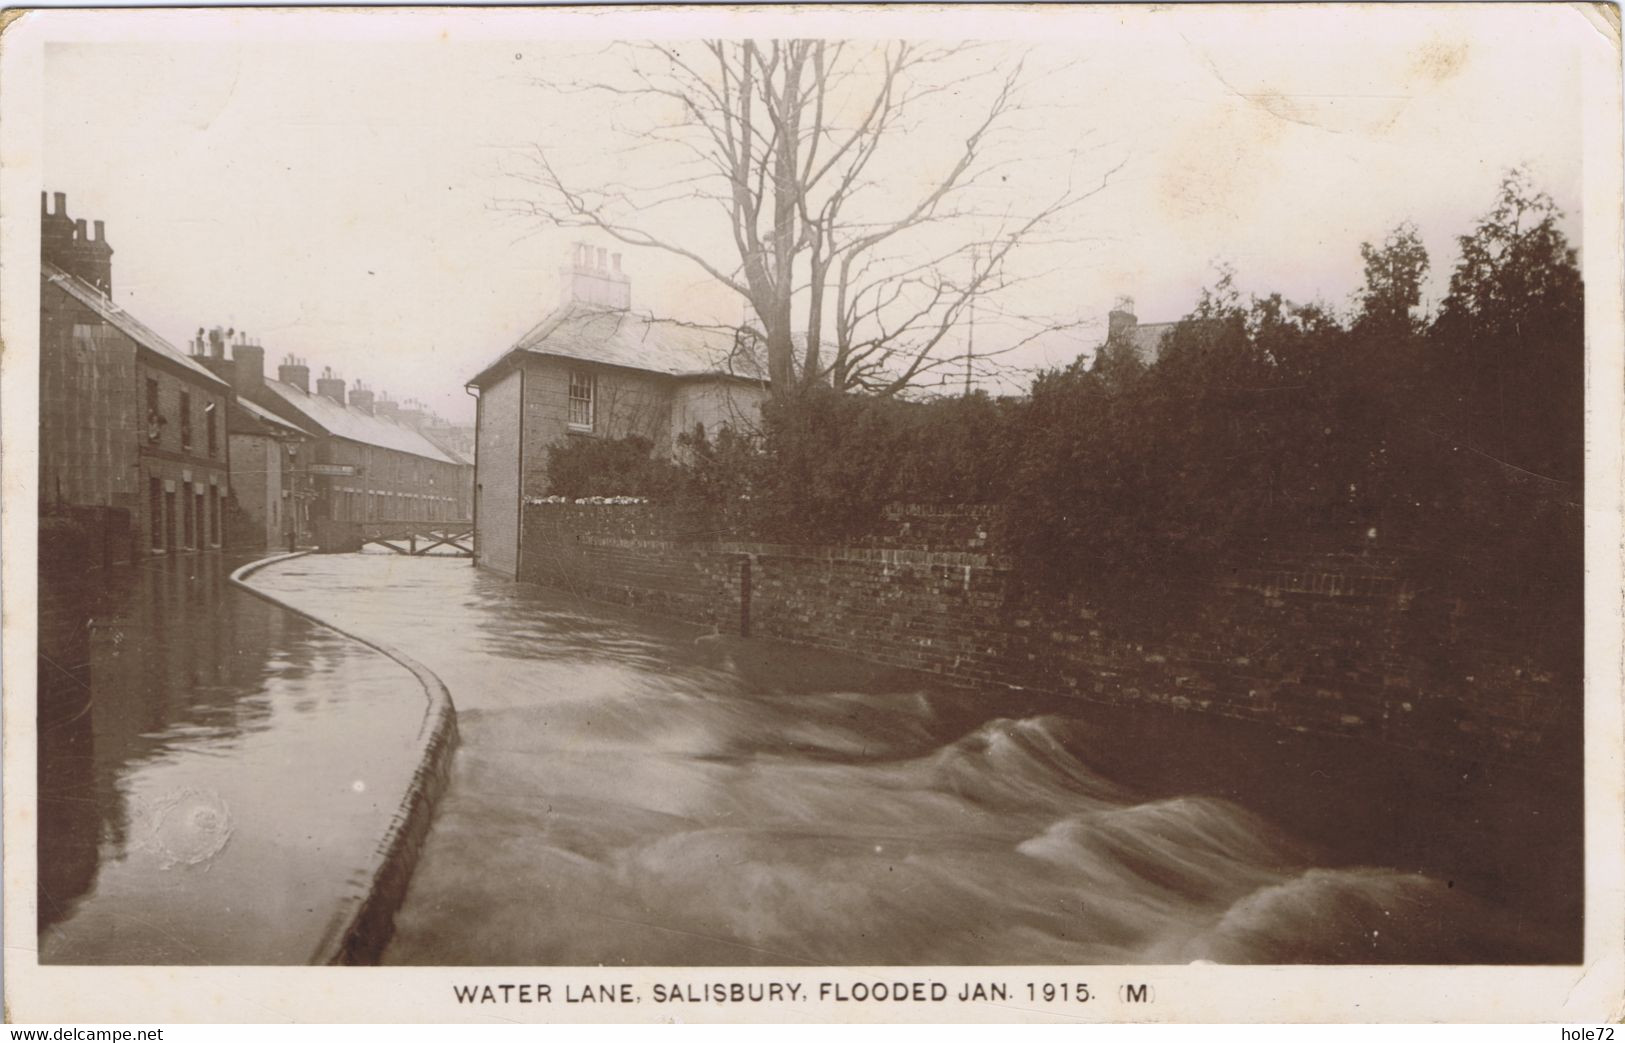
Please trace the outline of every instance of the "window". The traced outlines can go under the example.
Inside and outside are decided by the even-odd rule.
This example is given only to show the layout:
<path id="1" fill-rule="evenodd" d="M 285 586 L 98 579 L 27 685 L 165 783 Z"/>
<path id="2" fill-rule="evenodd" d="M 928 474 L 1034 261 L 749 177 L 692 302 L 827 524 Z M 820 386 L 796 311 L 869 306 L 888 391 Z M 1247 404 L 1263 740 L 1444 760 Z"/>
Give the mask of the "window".
<path id="1" fill-rule="evenodd" d="M 147 437 L 149 441 L 155 442 L 159 440 L 160 426 L 162 420 L 159 407 L 159 391 L 157 379 L 147 378 L 145 382 L 146 398 L 146 419 Z"/>
<path id="2" fill-rule="evenodd" d="M 217 425 L 215 403 L 210 401 L 205 407 L 206 432 L 207 450 L 210 457 L 216 456 L 218 452 Z"/>
<path id="3" fill-rule="evenodd" d="M 150 545 L 153 550 L 162 550 L 164 545 L 164 496 L 160 479 L 153 477 L 149 479 L 149 515 Z"/>
<path id="4" fill-rule="evenodd" d="M 568 409 L 568 424 L 571 429 L 592 430 L 594 426 L 594 402 L 595 378 L 593 374 L 573 370 L 570 377 Z"/>
<path id="5" fill-rule="evenodd" d="M 181 496 L 183 531 L 183 547 L 190 549 L 196 547 L 195 536 L 195 509 L 194 504 L 187 501 L 191 499 L 183 489 Z"/>
<path id="6" fill-rule="evenodd" d="M 183 450 L 190 448 L 192 443 L 192 419 L 190 407 L 191 403 L 190 396 L 187 392 L 180 392 L 180 430 L 181 446 Z"/>

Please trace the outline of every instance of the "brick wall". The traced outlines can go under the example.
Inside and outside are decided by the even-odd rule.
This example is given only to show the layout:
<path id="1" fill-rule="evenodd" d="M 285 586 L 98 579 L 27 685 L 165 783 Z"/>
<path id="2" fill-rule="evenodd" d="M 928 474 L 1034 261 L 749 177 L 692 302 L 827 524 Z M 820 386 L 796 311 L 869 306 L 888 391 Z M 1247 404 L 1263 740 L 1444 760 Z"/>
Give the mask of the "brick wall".
<path id="1" fill-rule="evenodd" d="M 138 441 L 139 481 L 142 488 L 138 548 L 144 552 L 197 550 L 223 546 L 223 499 L 229 491 L 228 467 L 229 441 L 224 425 L 228 388 L 145 350 L 137 355 L 136 384 L 132 391 L 141 419 L 142 431 Z M 149 388 L 156 390 L 156 412 L 148 415 Z M 209 415 L 215 418 L 215 440 L 211 450 L 208 435 Z"/>
<path id="2" fill-rule="evenodd" d="M 617 438 L 637 434 L 653 440 L 657 456 L 670 453 L 671 381 L 666 377 L 583 362 L 574 363 L 549 356 L 524 359 L 523 484 L 526 495 L 545 495 L 548 448 L 571 437 Z M 592 379 L 594 391 L 594 422 L 590 433 L 572 432 L 569 423 L 569 389 L 572 372 Z"/>
<path id="3" fill-rule="evenodd" d="M 648 505 L 537 504 L 526 507 L 522 579 L 737 632 L 748 563 L 750 632 L 853 654 L 877 662 L 934 673 L 959 684 L 1035 688 L 1113 704 L 1147 704 L 1255 721 L 1301 731 L 1361 737 L 1381 744 L 1530 764 L 1578 754 L 1582 686 L 1539 667 L 1536 659 L 1481 622 L 1475 606 L 1433 603 L 1407 580 L 1403 560 L 1370 555 L 1270 554 L 1233 565 L 1220 580 L 1183 590 L 1118 594 L 1108 603 L 1045 597 L 1024 588 L 1008 560 L 996 552 L 999 516 L 989 508 L 895 508 L 864 546 L 808 547 L 730 541 L 706 530 L 705 522 Z M 1424 613 L 1444 613 L 1449 625 L 1418 627 Z"/>
<path id="4" fill-rule="evenodd" d="M 669 443 L 676 448 L 679 436 L 694 433 L 697 425 L 713 439 L 725 425 L 738 430 L 756 430 L 760 425 L 760 408 L 769 396 L 767 390 L 760 386 L 714 378 L 684 380 L 675 384 L 671 394 Z"/>
<path id="5" fill-rule="evenodd" d="M 235 549 L 274 547 L 281 543 L 285 529 L 282 462 L 284 449 L 276 439 L 260 434 L 237 433 L 228 436 L 232 472 L 231 491 L 234 509 L 228 512 L 228 544 Z"/>

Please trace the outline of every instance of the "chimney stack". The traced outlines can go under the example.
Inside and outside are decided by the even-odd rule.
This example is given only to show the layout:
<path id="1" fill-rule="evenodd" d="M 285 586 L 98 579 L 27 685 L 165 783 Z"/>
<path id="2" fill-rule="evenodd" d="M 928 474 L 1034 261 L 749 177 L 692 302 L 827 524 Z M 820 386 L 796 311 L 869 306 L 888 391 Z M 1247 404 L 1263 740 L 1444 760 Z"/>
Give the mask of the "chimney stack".
<path id="1" fill-rule="evenodd" d="M 416 429 L 420 429 L 429 416 L 427 409 L 424 404 L 415 399 L 407 399 L 396 411 L 394 418 L 397 422 Z"/>
<path id="2" fill-rule="evenodd" d="M 289 354 L 279 367 L 278 374 L 279 381 L 292 386 L 305 393 L 309 394 L 309 367 L 305 360 Z"/>
<path id="3" fill-rule="evenodd" d="M 107 244 L 104 221 L 97 220 L 93 223 L 94 235 L 87 234 L 85 221 L 70 219 L 67 214 L 65 193 L 52 193 L 54 207 L 48 205 L 46 194 L 42 192 L 41 231 L 41 256 L 43 261 L 50 263 L 89 284 L 106 296 L 111 296 L 111 247 Z"/>
<path id="4" fill-rule="evenodd" d="M 205 368 L 227 382 L 236 385 L 234 373 L 235 361 L 226 358 L 225 349 L 234 331 L 215 326 L 209 329 L 199 327 L 195 336 L 191 343 L 192 353 Z"/>
<path id="5" fill-rule="evenodd" d="M 42 259 L 66 271 L 71 271 L 72 260 L 73 224 L 66 214 L 65 193 L 54 193 L 54 210 L 47 202 L 47 193 L 42 192 L 41 235 Z"/>
<path id="6" fill-rule="evenodd" d="M 230 380 L 239 397 L 255 400 L 264 385 L 264 349 L 256 342 L 252 342 L 243 334 L 240 338 L 232 347 L 233 358 L 230 371 Z"/>
<path id="7" fill-rule="evenodd" d="M 385 393 L 379 393 L 375 400 L 373 408 L 375 415 L 391 418 L 399 417 L 400 406 Z"/>
<path id="8" fill-rule="evenodd" d="M 567 264 L 560 269 L 561 304 L 578 303 L 591 307 L 609 310 L 627 310 L 630 306 L 630 279 L 622 270 L 620 253 L 610 255 L 605 248 L 595 248 L 585 243 L 574 243 Z"/>
<path id="9" fill-rule="evenodd" d="M 324 374 L 317 382 L 317 393 L 321 396 L 326 397 L 342 406 L 346 404 L 344 380 L 334 375 L 331 367 L 324 367 Z"/>
<path id="10" fill-rule="evenodd" d="M 1108 316 L 1108 341 L 1114 341 L 1132 332 L 1138 324 L 1134 309 L 1133 297 L 1123 296 L 1118 298 Z"/>
<path id="11" fill-rule="evenodd" d="M 361 381 L 357 380 L 349 393 L 349 404 L 354 407 L 370 415 L 375 411 L 374 404 L 375 396 L 373 391 L 366 388 Z"/>

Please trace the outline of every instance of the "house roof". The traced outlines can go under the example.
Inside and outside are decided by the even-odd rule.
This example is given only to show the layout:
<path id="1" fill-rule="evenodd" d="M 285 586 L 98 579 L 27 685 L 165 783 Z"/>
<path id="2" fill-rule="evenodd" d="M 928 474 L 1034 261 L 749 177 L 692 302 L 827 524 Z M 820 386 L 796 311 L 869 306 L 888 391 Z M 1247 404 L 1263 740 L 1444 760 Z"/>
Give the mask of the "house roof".
<path id="1" fill-rule="evenodd" d="M 721 376 L 754 380 L 766 380 L 766 365 L 748 345 L 740 345 L 732 328 L 699 325 L 664 319 L 629 310 L 613 310 L 571 302 L 554 310 L 468 383 L 477 385 L 515 352 L 582 360 L 677 377 Z"/>
<path id="2" fill-rule="evenodd" d="M 443 463 L 459 463 L 418 432 L 387 419 L 320 395 L 312 394 L 280 381 L 267 379 L 263 382 L 266 390 L 286 403 L 316 429 L 335 437 L 418 456 Z"/>
<path id="3" fill-rule="evenodd" d="M 234 399 L 234 406 L 244 414 L 248 422 L 240 433 L 247 432 L 262 432 L 269 428 L 271 434 L 292 435 L 311 437 L 310 433 L 294 424 L 245 398 Z"/>
<path id="4" fill-rule="evenodd" d="M 423 430 L 418 432 L 423 437 L 430 442 L 446 456 L 454 462 L 472 466 L 474 462 L 470 457 L 444 439 L 438 436 L 431 430 Z"/>
<path id="5" fill-rule="evenodd" d="M 190 371 L 200 379 L 224 388 L 230 386 L 225 381 L 168 342 L 86 282 L 48 262 L 42 262 L 42 273 L 47 281 L 57 286 L 119 330 L 140 346 Z"/>

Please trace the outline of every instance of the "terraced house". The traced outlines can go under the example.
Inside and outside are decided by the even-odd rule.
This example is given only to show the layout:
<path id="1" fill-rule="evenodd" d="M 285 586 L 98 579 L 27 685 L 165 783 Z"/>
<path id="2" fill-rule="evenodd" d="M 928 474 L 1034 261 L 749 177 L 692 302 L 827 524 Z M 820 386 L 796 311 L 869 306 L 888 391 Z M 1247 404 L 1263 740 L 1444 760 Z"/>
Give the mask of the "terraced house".
<path id="1" fill-rule="evenodd" d="M 230 386 L 138 320 L 113 300 L 111 249 L 100 219 L 87 235 L 86 220 L 68 217 L 65 194 L 41 195 L 40 494 L 42 515 L 73 513 L 97 528 L 104 560 L 217 549 L 222 546 L 229 471 L 225 422 Z"/>
<path id="2" fill-rule="evenodd" d="M 309 363 L 289 354 L 278 367 L 276 380 L 264 373 L 264 349 L 256 344 L 233 344 L 231 379 L 239 398 L 310 437 L 293 472 L 309 484 L 311 525 L 319 538 L 326 522 L 423 521 L 467 520 L 471 509 L 472 464 L 413 428 L 377 411 L 374 392 L 359 386 L 347 393 L 346 381 L 327 369 L 311 391 Z"/>

